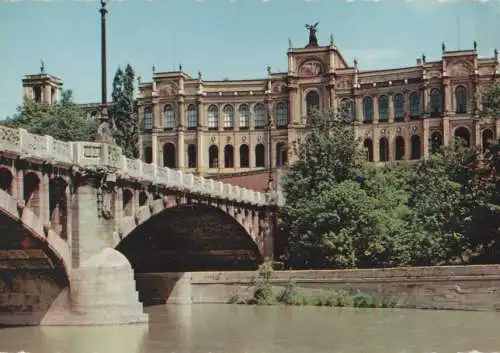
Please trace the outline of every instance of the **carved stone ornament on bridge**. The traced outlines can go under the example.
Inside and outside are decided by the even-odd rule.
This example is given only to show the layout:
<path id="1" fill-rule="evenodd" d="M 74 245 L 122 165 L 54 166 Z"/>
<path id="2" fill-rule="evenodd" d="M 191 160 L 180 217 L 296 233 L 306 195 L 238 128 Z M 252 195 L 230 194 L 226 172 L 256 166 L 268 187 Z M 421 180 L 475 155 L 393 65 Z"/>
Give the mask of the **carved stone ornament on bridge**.
<path id="1" fill-rule="evenodd" d="M 108 220 L 114 219 L 114 211 L 115 207 L 114 206 L 117 194 L 114 186 L 103 184 L 97 190 L 98 213 L 100 217 L 102 217 Z"/>
<path id="2" fill-rule="evenodd" d="M 467 76 L 473 73 L 473 70 L 470 64 L 464 61 L 457 61 L 459 62 L 454 62 L 448 66 L 449 70 L 448 71 L 450 76 Z"/>
<path id="3" fill-rule="evenodd" d="M 300 75 L 305 76 L 315 76 L 319 75 L 322 71 L 322 65 L 319 61 L 315 60 L 311 60 L 304 62 L 301 66 L 299 72 Z"/>

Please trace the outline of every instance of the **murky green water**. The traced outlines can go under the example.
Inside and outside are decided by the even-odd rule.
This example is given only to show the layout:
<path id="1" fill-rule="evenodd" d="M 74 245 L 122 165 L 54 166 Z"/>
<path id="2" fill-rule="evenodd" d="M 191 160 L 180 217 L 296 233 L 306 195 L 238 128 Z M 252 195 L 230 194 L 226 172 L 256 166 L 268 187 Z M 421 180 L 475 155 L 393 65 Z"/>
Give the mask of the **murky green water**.
<path id="1" fill-rule="evenodd" d="M 0 329 L 0 352 L 58 353 L 217 353 L 221 352 L 236 353 L 307 353 L 311 352 L 346 353 L 415 353 L 500 352 L 500 313 L 486 312 L 462 312 L 442 311 L 351 309 L 308 307 L 205 305 L 180 306 L 161 306 L 147 308 L 151 321 L 148 325 L 134 325 L 91 327 L 34 327 Z"/>

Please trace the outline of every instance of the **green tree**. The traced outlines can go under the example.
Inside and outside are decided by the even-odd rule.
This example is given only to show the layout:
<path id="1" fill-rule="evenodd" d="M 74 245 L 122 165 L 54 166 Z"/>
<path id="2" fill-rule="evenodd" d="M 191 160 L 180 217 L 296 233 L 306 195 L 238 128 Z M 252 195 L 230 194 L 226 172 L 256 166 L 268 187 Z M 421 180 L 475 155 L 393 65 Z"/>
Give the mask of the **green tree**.
<path id="1" fill-rule="evenodd" d="M 98 124 L 95 120 L 88 118 L 85 112 L 81 107 L 74 103 L 71 90 L 62 91 L 61 99 L 58 103 L 50 105 L 36 102 L 30 100 L 25 102 L 17 108 L 17 113 L 11 118 L 7 118 L 3 123 L 8 126 L 22 128 L 31 133 L 43 135 L 49 135 L 57 139 L 64 141 L 92 141 L 95 137 Z"/>
<path id="2" fill-rule="evenodd" d="M 315 112 L 310 119 L 310 133 L 301 141 L 296 144 L 298 159 L 291 167 L 285 178 L 284 191 L 286 195 L 286 203 L 284 207 L 284 223 L 289 235 L 288 248 L 284 257 L 289 266 L 310 268 L 387 266 L 394 262 L 397 247 L 394 239 L 401 239 L 397 232 L 404 232 L 404 225 L 400 220 L 399 213 L 406 214 L 404 203 L 407 197 L 395 183 L 385 183 L 392 177 L 390 173 L 382 173 L 366 166 L 352 122 L 345 118 L 348 116 L 341 112 L 322 116 Z"/>
<path id="3" fill-rule="evenodd" d="M 134 97 L 134 84 L 135 72 L 129 63 L 124 71 L 119 67 L 116 72 L 113 82 L 112 99 L 112 103 L 110 107 L 110 115 L 114 120 L 119 133 L 117 137 L 117 142 L 127 157 L 134 158 L 138 158 L 139 154 L 138 142 L 139 132 L 136 113 L 136 107 Z"/>

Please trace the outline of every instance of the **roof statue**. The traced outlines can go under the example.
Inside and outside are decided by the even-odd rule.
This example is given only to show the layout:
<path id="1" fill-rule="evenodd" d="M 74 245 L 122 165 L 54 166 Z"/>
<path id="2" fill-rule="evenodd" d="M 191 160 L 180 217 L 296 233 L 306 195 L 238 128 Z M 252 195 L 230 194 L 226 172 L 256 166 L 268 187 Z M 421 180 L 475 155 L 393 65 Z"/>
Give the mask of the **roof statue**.
<path id="1" fill-rule="evenodd" d="M 446 51 L 446 47 L 444 42 L 442 42 L 442 52 L 444 53 Z"/>
<path id="2" fill-rule="evenodd" d="M 43 59 L 41 61 L 41 65 L 40 70 L 42 74 L 45 73 L 45 65 Z"/>
<path id="3" fill-rule="evenodd" d="M 477 51 L 477 42 L 475 39 L 473 43 L 474 51 Z"/>
<path id="4" fill-rule="evenodd" d="M 316 22 L 316 23 L 312 25 L 308 24 L 305 25 L 306 28 L 309 32 L 309 42 L 308 46 L 318 46 L 318 40 L 316 35 L 318 24 L 319 26 L 319 22 Z"/>
<path id="5" fill-rule="evenodd" d="M 292 41 L 290 37 L 288 39 L 288 45 L 289 49 L 292 49 Z"/>
<path id="6" fill-rule="evenodd" d="M 152 68 L 152 73 L 155 74 L 155 65 L 153 65 Z"/>
<path id="7" fill-rule="evenodd" d="M 182 64 L 179 64 L 179 71 L 182 72 L 183 70 Z"/>
<path id="8" fill-rule="evenodd" d="M 202 72 L 200 71 L 198 71 L 198 80 L 201 81 L 202 81 Z"/>

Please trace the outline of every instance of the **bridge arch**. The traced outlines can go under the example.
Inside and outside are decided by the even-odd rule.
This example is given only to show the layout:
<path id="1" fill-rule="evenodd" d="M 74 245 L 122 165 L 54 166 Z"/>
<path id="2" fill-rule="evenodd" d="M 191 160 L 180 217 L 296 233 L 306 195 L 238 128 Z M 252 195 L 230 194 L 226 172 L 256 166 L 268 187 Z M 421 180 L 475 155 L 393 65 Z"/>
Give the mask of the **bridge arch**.
<path id="1" fill-rule="evenodd" d="M 38 325 L 61 293 L 69 286 L 70 253 L 66 242 L 49 229 L 45 230 L 40 219 L 28 208 L 19 203 L 16 199 L 3 190 L 0 190 L 0 323 L 5 324 L 15 324 Z M 13 311 L 17 315 L 11 315 Z"/>
<path id="2" fill-rule="evenodd" d="M 121 240 L 116 249 L 124 254 L 128 259 L 136 273 L 169 272 L 179 272 L 221 270 L 255 270 L 263 261 L 263 257 L 254 237 L 232 216 L 220 208 L 205 203 L 195 203 L 179 205 L 167 208 L 152 216 L 137 226 Z"/>

